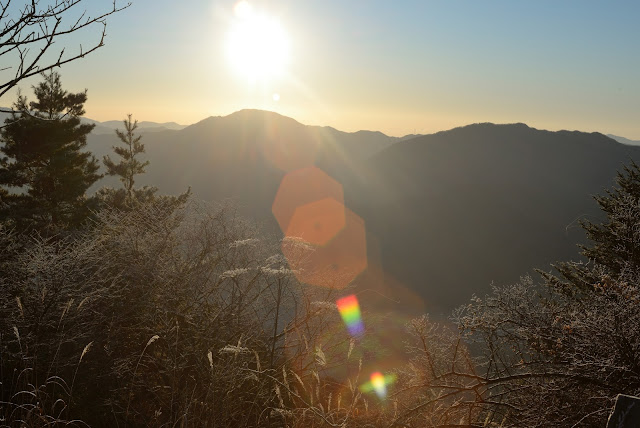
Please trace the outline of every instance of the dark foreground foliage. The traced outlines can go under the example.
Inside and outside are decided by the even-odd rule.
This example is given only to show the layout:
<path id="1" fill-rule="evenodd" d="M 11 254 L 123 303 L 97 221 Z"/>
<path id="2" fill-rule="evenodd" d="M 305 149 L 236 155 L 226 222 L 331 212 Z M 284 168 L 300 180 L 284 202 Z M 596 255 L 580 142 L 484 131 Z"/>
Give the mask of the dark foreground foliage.
<path id="1" fill-rule="evenodd" d="M 21 235 L 4 227 L 0 231 L 0 417 L 5 426 L 39 426 L 350 427 L 396 426 L 413 427 L 558 427 L 603 426 L 616 393 L 640 394 L 640 332 L 639 289 L 640 219 L 638 167 L 633 165 L 619 176 L 622 187 L 600 199 L 609 221 L 602 225 L 586 225 L 595 244 L 584 251 L 593 260 L 588 264 L 563 264 L 560 278 L 546 273 L 539 285 L 528 277 L 513 286 L 496 288 L 492 295 L 474 300 L 454 313 L 452 326 L 431 322 L 426 316 L 408 321 L 395 335 L 405 346 L 389 371 L 395 379 L 383 399 L 359 388 L 368 381 L 370 363 L 382 363 L 384 353 L 370 341 L 397 315 L 373 314 L 367 318 L 367 337 L 358 340 L 349 337 L 336 310 L 335 299 L 349 292 L 300 285 L 281 254 L 281 245 L 297 246 L 302 258 L 309 249 L 297 241 L 280 242 L 264 237 L 255 226 L 237 217 L 232 207 L 190 202 L 181 206 L 161 198 L 133 205 L 124 210 L 102 208 L 89 227 L 59 236 Z"/>

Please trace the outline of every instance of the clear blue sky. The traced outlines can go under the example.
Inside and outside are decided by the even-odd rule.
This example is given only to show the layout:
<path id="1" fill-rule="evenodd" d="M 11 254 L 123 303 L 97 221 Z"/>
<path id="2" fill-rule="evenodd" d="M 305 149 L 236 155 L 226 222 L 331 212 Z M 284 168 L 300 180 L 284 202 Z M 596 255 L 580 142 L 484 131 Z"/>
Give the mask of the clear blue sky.
<path id="1" fill-rule="evenodd" d="M 62 68 L 63 83 L 70 90 L 90 89 L 86 115 L 98 120 L 120 119 L 130 112 L 142 120 L 193 123 L 210 115 L 225 115 L 242 108 L 262 108 L 277 111 L 308 124 L 330 125 L 343 130 L 374 129 L 393 135 L 430 132 L 475 122 L 523 122 L 542 129 L 574 129 L 616 134 L 640 140 L 640 1 L 535 0 L 473 1 L 339 1 L 261 0 L 249 1 L 255 12 L 277 20 L 290 39 L 289 56 L 285 75 L 251 83 L 230 66 L 225 43 L 237 17 L 233 15 L 234 1 L 198 0 L 134 0 L 133 6 L 110 19 L 106 46 L 87 58 Z"/>

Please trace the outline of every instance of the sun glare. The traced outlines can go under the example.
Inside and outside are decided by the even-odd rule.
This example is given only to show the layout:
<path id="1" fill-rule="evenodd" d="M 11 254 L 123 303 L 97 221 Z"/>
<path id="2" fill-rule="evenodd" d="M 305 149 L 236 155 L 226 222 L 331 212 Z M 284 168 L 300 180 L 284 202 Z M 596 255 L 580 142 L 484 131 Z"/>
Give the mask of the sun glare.
<path id="1" fill-rule="evenodd" d="M 283 28 L 277 20 L 265 14 L 256 12 L 247 1 L 240 1 L 234 8 L 235 19 L 227 40 L 227 55 L 235 72 L 253 82 L 267 80 L 283 74 L 289 59 L 289 40 Z"/>

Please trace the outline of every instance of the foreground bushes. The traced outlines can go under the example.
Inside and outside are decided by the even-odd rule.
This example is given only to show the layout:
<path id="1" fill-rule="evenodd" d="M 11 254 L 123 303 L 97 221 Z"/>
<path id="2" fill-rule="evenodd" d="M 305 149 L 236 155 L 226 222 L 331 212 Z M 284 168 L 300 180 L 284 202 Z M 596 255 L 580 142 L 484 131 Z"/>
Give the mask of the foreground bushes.
<path id="1" fill-rule="evenodd" d="M 205 426 L 338 427 L 395 426 L 556 427 L 603 426 L 616 393 L 640 394 L 640 267 L 636 260 L 640 250 L 640 197 L 634 196 L 640 177 L 635 168 L 626 183 L 630 190 L 616 204 L 604 199 L 611 222 L 601 227 L 620 242 L 614 246 L 623 255 L 602 250 L 591 264 L 561 264 L 562 279 L 546 273 L 538 285 L 529 277 L 514 285 L 495 289 L 493 295 L 475 299 L 454 313 L 452 326 L 431 322 L 426 316 L 400 323 L 400 314 L 372 313 L 363 307 L 367 332 L 362 338 L 350 338 L 333 302 L 350 291 L 300 285 L 281 254 L 279 242 L 265 238 L 255 227 L 236 216 L 231 208 L 194 203 L 178 208 L 161 200 L 122 210 L 102 210 L 89 229 L 69 235 L 44 238 L 19 236 L 0 229 L 0 417 L 6 426 Z M 394 380 L 382 398 L 361 389 L 374 369 L 383 366 Z M 382 331 L 404 345 L 393 353 L 377 340 Z M 301 258 L 309 249 L 296 242 L 283 243 L 298 246 Z"/>
<path id="2" fill-rule="evenodd" d="M 172 425 L 183 420 L 189 425 L 202 426 L 259 425 L 271 415 L 263 410 L 277 403 L 273 379 L 261 375 L 262 371 L 279 369 L 283 362 L 285 320 L 300 330 L 311 321 L 309 310 L 312 294 L 304 294 L 271 244 L 259 239 L 253 227 L 234 216 L 232 209 L 193 204 L 175 211 L 159 204 L 149 204 L 129 213 L 103 212 L 92 229 L 71 238 L 28 241 L 18 252 L 18 237 L 2 230 L 3 249 L 2 304 L 2 410 L 7 420 L 29 423 L 79 419 L 93 426 L 136 425 Z"/>

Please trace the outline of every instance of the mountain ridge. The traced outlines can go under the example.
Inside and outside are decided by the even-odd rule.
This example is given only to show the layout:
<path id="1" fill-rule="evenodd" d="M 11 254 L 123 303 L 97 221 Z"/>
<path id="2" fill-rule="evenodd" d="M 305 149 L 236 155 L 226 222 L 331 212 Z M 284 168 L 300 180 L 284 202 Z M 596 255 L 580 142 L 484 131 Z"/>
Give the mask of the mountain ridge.
<path id="1" fill-rule="evenodd" d="M 490 283 L 507 284 L 538 268 L 549 271 L 551 263 L 561 260 L 579 259 L 576 244 L 584 243 L 586 238 L 576 222 L 580 218 L 598 219 L 600 212 L 592 197 L 613 186 L 617 171 L 631 160 L 640 161 L 640 148 L 621 144 L 600 133 L 538 130 L 522 124 L 501 125 L 475 124 L 404 141 L 375 154 L 367 162 L 365 181 L 344 179 L 351 203 L 378 236 L 388 274 L 417 290 L 435 308 L 450 310 L 475 294 L 488 293 Z"/>
<path id="2" fill-rule="evenodd" d="M 343 185 L 346 205 L 365 221 L 373 273 L 367 271 L 357 281 L 362 285 L 387 284 L 390 293 L 404 286 L 433 313 L 446 313 L 475 295 L 489 293 L 491 284 L 508 284 L 537 268 L 549 270 L 553 261 L 579 259 L 576 245 L 587 239 L 575 221 L 580 218 L 597 219 L 600 213 L 592 197 L 613 186 L 617 170 L 630 161 L 640 162 L 640 147 L 624 145 L 601 133 L 538 130 L 522 123 L 508 124 L 479 123 L 410 138 L 390 137 L 376 131 L 342 132 L 330 127 L 310 126 L 273 112 L 246 110 L 227 116 L 212 116 L 180 130 L 163 130 L 143 135 L 146 152 L 141 158 L 151 161 L 146 173 L 137 178 L 136 185 L 155 185 L 164 193 L 178 194 L 191 187 L 196 198 L 207 200 L 235 199 L 241 214 L 255 219 L 274 234 L 279 230 L 270 208 L 286 171 L 313 163 Z M 111 146 L 119 144 L 115 133 L 89 135 L 87 148 L 99 156 L 112 153 Z M 91 191 L 105 185 L 120 186 L 115 176 L 97 182 Z"/>
<path id="3" fill-rule="evenodd" d="M 631 160 L 640 161 L 640 148 L 621 144 L 600 133 L 538 130 L 522 123 L 508 124 L 474 124 L 404 140 L 375 132 L 344 133 L 329 127 L 309 126 L 276 113 L 251 110 L 224 117 L 211 117 L 179 131 L 167 131 L 149 134 L 143 138 L 150 163 L 147 174 L 140 177 L 139 184 L 157 185 L 164 193 L 180 193 L 190 185 L 195 196 L 207 200 L 235 199 L 241 214 L 256 219 L 273 232 L 279 230 L 271 212 L 271 206 L 285 171 L 279 168 L 299 155 L 304 162 L 315 164 L 343 185 L 346 205 L 365 221 L 370 255 L 376 254 L 380 275 L 364 274 L 358 281 L 369 284 L 390 283 L 406 287 L 420 297 L 432 313 L 445 313 L 477 294 L 488 292 L 492 283 L 507 284 L 537 268 L 548 270 L 551 262 L 578 258 L 576 244 L 585 242 L 584 234 L 576 224 L 578 218 L 597 218 L 599 211 L 591 196 L 602 192 L 613 184 L 616 171 Z M 101 140 L 102 147 L 110 149 L 115 136 L 90 136 L 91 145 Z M 310 152 L 316 155 L 313 163 L 307 156 Z"/>
<path id="4" fill-rule="evenodd" d="M 633 140 L 623 137 L 611 134 L 607 134 L 607 136 L 623 144 L 630 145 L 640 146 L 640 140 Z"/>

